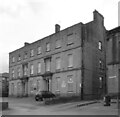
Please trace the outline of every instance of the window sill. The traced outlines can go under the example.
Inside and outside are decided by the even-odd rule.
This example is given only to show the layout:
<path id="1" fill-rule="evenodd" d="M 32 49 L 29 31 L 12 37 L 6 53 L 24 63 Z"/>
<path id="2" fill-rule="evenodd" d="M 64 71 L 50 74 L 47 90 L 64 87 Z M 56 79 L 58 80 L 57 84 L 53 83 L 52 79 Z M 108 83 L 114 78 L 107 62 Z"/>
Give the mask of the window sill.
<path id="1" fill-rule="evenodd" d="M 34 74 L 30 74 L 30 76 L 34 76 Z"/>
<path id="2" fill-rule="evenodd" d="M 68 69 L 73 69 L 73 66 L 68 66 Z"/>
<path id="3" fill-rule="evenodd" d="M 50 50 L 46 50 L 46 52 L 50 52 Z"/>
<path id="4" fill-rule="evenodd" d="M 73 91 L 68 91 L 68 93 L 73 93 Z"/>
<path id="5" fill-rule="evenodd" d="M 72 42 L 70 43 L 68 43 L 67 46 L 73 45 L 75 43 Z"/>
<path id="6" fill-rule="evenodd" d="M 55 47 L 55 49 L 60 49 L 61 47 L 62 46 L 58 47 Z"/>
<path id="7" fill-rule="evenodd" d="M 41 55 L 43 53 L 37 53 L 37 55 Z"/>

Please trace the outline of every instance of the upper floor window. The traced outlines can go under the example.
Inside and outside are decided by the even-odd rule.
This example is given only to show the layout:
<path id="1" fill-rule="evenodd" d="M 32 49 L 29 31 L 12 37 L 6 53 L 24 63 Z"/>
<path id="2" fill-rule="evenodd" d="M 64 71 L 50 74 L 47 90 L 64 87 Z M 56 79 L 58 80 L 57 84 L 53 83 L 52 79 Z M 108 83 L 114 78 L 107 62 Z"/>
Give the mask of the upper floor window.
<path id="1" fill-rule="evenodd" d="M 31 57 L 34 56 L 34 51 L 35 50 L 31 49 L 30 54 Z"/>
<path id="2" fill-rule="evenodd" d="M 56 68 L 58 71 L 61 67 L 61 61 L 60 57 L 57 57 L 56 60 Z"/>
<path id="3" fill-rule="evenodd" d="M 18 77 L 20 77 L 20 68 L 18 68 Z"/>
<path id="4" fill-rule="evenodd" d="M 50 43 L 47 43 L 46 46 L 46 50 L 47 52 L 50 51 Z"/>
<path id="5" fill-rule="evenodd" d="M 21 59 L 21 56 L 19 54 L 18 56 L 18 61 L 22 60 Z"/>
<path id="6" fill-rule="evenodd" d="M 30 74 L 33 74 L 34 72 L 34 68 L 33 63 L 30 67 Z"/>
<path id="7" fill-rule="evenodd" d="M 60 48 L 61 46 L 61 40 L 56 40 L 56 49 Z"/>
<path id="8" fill-rule="evenodd" d="M 27 65 L 24 65 L 23 68 L 23 74 L 26 75 L 27 75 Z"/>
<path id="9" fill-rule="evenodd" d="M 13 68 L 12 70 L 12 78 L 16 77 L 15 76 L 15 73 Z"/>
<path id="10" fill-rule="evenodd" d="M 69 34 L 67 37 L 67 45 L 72 45 L 73 43 L 73 34 Z"/>
<path id="11" fill-rule="evenodd" d="M 68 67 L 73 67 L 73 56 L 74 55 L 70 54 L 68 56 Z"/>
<path id="12" fill-rule="evenodd" d="M 39 61 L 38 66 L 38 73 L 41 73 L 41 63 Z"/>
<path id="13" fill-rule="evenodd" d="M 27 52 L 25 52 L 24 55 L 24 59 L 27 59 Z"/>
<path id="14" fill-rule="evenodd" d="M 46 71 L 50 71 L 51 63 L 50 64 L 50 59 L 46 59 L 45 62 L 45 69 Z"/>
<path id="15" fill-rule="evenodd" d="M 98 45 L 99 50 L 102 50 L 102 42 L 100 41 L 99 40 Z"/>
<path id="16" fill-rule="evenodd" d="M 15 57 L 12 57 L 12 62 L 15 62 Z"/>
<path id="17" fill-rule="evenodd" d="M 41 48 L 40 45 L 37 49 L 37 54 L 41 54 Z"/>

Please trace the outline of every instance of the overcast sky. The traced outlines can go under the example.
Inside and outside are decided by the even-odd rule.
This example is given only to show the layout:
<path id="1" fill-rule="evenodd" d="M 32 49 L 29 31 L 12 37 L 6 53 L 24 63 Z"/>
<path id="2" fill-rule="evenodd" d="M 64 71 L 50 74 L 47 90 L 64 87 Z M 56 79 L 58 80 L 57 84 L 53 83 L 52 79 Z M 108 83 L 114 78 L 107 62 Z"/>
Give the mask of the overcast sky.
<path id="1" fill-rule="evenodd" d="M 10 52 L 19 48 L 23 46 L 25 41 L 30 43 L 49 35 L 53 33 L 54 33 L 54 26 L 55 24 L 59 24 L 61 25 L 61 29 L 64 29 L 77 23 L 81 22 L 86 23 L 92 20 L 93 20 L 93 12 L 95 9 L 103 15 L 105 19 L 105 26 L 107 30 L 114 28 L 118 26 L 118 1 L 120 0 L 0 0 L 0 73 L 3 72 L 8 72 L 9 64 L 9 52 Z"/>

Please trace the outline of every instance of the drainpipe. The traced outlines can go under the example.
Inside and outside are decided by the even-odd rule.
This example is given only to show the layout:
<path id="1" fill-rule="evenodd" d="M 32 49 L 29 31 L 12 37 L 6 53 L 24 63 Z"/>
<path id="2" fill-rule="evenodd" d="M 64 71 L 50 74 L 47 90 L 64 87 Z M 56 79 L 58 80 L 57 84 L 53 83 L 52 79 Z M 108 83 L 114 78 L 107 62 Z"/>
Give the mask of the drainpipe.
<path id="1" fill-rule="evenodd" d="M 84 98 L 84 46 L 85 32 L 85 28 L 83 24 L 81 29 L 82 29 L 81 33 L 82 31 L 81 40 L 82 38 L 81 42 L 82 56 L 82 61 L 81 64 L 82 62 L 81 69 L 81 77 L 82 75 L 81 80 L 81 100 L 85 99 Z"/>

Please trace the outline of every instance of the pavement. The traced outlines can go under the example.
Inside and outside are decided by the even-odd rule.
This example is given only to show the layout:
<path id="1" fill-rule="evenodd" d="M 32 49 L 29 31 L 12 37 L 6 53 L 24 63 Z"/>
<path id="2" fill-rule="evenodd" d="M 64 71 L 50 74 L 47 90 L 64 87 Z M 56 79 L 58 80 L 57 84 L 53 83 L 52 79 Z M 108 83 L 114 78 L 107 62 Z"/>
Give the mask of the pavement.
<path id="1" fill-rule="evenodd" d="M 101 100 L 84 101 L 75 102 L 71 102 L 62 104 L 46 105 L 45 106 L 43 102 L 37 102 L 33 99 L 35 98 L 28 97 L 26 98 L 10 98 L 8 99 L 9 103 L 9 109 L 2 111 L 2 115 L 97 115 L 118 115 L 118 111 L 116 103 L 112 103 L 111 106 L 107 107 L 103 106 L 103 101 Z"/>

